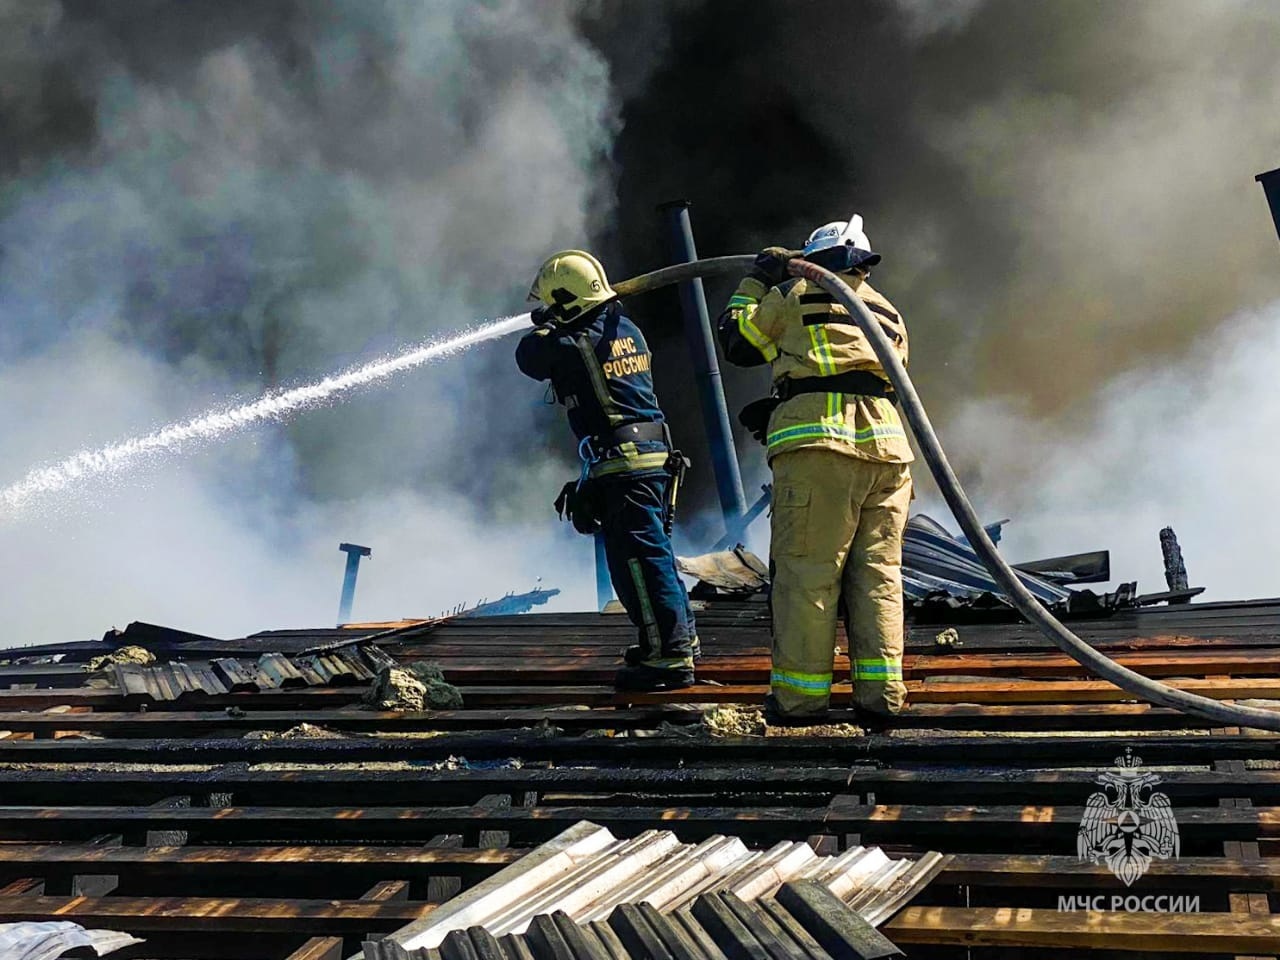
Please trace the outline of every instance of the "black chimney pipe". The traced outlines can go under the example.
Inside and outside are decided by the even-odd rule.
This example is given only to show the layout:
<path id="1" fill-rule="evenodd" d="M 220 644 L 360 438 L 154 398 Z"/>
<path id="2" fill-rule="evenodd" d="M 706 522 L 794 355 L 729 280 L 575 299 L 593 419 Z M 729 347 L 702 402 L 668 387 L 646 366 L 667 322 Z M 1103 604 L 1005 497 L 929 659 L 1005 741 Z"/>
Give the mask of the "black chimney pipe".
<path id="1" fill-rule="evenodd" d="M 1262 184 L 1270 210 L 1278 235 L 1280 235 L 1280 168 L 1257 175 L 1254 179 Z"/>

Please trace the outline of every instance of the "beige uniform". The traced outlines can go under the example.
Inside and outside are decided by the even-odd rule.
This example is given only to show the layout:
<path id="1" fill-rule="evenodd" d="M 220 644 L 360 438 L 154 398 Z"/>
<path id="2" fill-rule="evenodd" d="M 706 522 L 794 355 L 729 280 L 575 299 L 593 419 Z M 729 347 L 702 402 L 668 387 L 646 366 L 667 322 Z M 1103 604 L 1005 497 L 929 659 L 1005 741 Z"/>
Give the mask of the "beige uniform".
<path id="1" fill-rule="evenodd" d="M 773 412 L 767 430 L 768 456 L 774 479 L 772 519 L 773 609 L 772 692 L 782 713 L 795 716 L 823 713 L 829 706 L 838 615 L 845 609 L 857 705 L 884 714 L 895 714 L 904 706 L 906 691 L 902 679 L 903 619 L 901 548 L 912 488 L 908 464 L 914 459 L 896 408 L 888 398 L 837 393 L 802 393 L 782 402 Z M 769 361 L 774 381 L 835 375 L 863 370 L 888 380 L 870 344 L 845 310 L 817 285 L 801 279 L 767 290 L 760 281 L 747 277 L 728 304 L 741 336 Z M 907 328 L 889 301 L 864 282 L 855 288 L 891 339 L 904 365 L 908 358 Z"/>

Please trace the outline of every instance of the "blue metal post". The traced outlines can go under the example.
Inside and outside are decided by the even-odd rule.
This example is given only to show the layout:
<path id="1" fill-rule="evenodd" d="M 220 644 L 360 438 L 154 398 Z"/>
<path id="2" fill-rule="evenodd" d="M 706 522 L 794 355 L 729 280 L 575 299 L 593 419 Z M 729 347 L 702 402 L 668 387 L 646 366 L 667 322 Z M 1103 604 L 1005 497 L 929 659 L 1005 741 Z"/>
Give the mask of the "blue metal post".
<path id="1" fill-rule="evenodd" d="M 596 566 L 597 608 L 602 611 L 613 597 L 613 590 L 605 552 L 604 537 L 602 533 L 598 532 L 594 535 L 595 558 Z"/>
<path id="2" fill-rule="evenodd" d="M 362 557 L 371 557 L 371 548 L 349 543 L 340 543 L 339 549 L 347 554 L 345 573 L 338 616 L 338 625 L 350 622 L 351 611 L 353 602 L 358 571 Z"/>
<path id="3" fill-rule="evenodd" d="M 1280 233 L 1280 168 L 1256 176 L 1255 180 L 1262 184 L 1272 217 L 1279 235 Z"/>
<path id="4" fill-rule="evenodd" d="M 733 436 L 728 414 L 702 281 L 696 279 L 679 285 L 679 290 L 685 323 L 684 328 L 693 363 L 721 509 L 727 529 L 732 529 L 747 509 Z M 666 223 L 669 252 L 673 263 L 695 261 L 697 257 L 689 214 L 689 201 L 676 200 L 659 205 Z"/>

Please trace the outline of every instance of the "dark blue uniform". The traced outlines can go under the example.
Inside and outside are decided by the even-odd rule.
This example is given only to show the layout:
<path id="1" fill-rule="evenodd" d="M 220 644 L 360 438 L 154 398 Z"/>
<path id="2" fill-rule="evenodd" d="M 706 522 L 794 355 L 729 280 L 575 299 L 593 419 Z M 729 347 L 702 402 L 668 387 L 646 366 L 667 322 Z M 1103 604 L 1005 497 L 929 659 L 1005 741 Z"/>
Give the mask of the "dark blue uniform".
<path id="1" fill-rule="evenodd" d="M 643 664 L 660 669 L 691 669 L 696 630 L 686 591 L 677 574 L 671 542 L 666 530 L 667 492 L 671 477 L 665 466 L 670 452 L 664 433 L 664 418 L 653 389 L 651 358 L 644 336 L 615 299 L 569 324 L 539 327 L 522 337 L 515 355 L 520 371 L 536 380 L 550 380 L 558 402 L 566 407 L 570 427 L 590 459 L 589 482 L 594 485 L 612 585 L 638 631 Z"/>

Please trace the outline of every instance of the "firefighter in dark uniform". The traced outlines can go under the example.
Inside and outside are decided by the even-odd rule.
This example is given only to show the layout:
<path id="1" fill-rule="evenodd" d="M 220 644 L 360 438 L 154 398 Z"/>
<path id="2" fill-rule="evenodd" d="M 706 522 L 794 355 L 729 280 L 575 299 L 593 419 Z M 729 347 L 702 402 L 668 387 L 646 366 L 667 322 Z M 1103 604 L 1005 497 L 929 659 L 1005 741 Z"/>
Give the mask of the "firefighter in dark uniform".
<path id="1" fill-rule="evenodd" d="M 565 486 L 556 509 L 567 510 L 577 530 L 602 533 L 612 585 L 638 632 L 639 643 L 627 650 L 614 684 L 621 691 L 683 688 L 693 682 L 697 632 L 686 592 L 677 572 L 670 537 L 670 522 L 679 475 L 667 425 L 654 392 L 649 349 L 639 328 L 627 317 L 598 260 L 582 250 L 566 250 L 552 256 L 540 267 L 529 296 L 542 304 L 531 313 L 535 329 L 522 338 L 515 353 L 519 370 L 535 380 L 550 380 L 557 401 L 564 406 L 584 464 L 580 481 Z"/>

